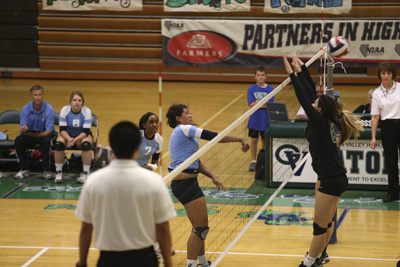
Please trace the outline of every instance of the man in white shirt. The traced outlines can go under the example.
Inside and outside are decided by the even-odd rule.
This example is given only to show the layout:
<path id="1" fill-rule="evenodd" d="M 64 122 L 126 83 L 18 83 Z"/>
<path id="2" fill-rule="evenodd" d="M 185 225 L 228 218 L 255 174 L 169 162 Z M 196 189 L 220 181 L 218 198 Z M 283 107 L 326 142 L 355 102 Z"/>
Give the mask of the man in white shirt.
<path id="1" fill-rule="evenodd" d="M 158 266 L 157 258 L 152 245 L 158 241 L 163 254 L 165 266 L 172 266 L 171 255 L 171 238 L 169 228 L 169 220 L 177 216 L 168 190 L 164 182 L 158 174 L 140 167 L 135 160 L 139 153 L 139 146 L 141 139 L 139 129 L 133 123 L 124 121 L 117 124 L 112 128 L 109 134 L 109 143 L 116 157 L 108 166 L 91 174 L 82 189 L 75 214 L 82 220 L 82 225 L 79 242 L 80 252 L 80 259 L 76 266 L 86 266 L 87 258 L 94 228 L 94 246 L 101 251 L 97 266 Z"/>

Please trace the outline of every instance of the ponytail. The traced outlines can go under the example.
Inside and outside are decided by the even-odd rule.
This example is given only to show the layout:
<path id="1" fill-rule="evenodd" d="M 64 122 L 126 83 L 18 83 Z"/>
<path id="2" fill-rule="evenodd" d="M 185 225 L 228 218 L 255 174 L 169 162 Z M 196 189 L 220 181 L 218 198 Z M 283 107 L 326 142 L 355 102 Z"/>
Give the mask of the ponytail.
<path id="1" fill-rule="evenodd" d="M 363 131 L 364 130 L 363 125 L 361 121 L 360 116 L 356 115 L 351 112 L 347 110 L 342 110 L 344 111 L 340 112 L 339 117 L 337 122 L 335 122 L 338 126 L 340 130 L 341 134 L 340 135 L 340 141 L 338 145 L 338 146 L 342 146 L 344 144 L 350 139 L 351 135 L 353 135 L 354 139 L 358 139 L 360 135 L 359 131 Z"/>

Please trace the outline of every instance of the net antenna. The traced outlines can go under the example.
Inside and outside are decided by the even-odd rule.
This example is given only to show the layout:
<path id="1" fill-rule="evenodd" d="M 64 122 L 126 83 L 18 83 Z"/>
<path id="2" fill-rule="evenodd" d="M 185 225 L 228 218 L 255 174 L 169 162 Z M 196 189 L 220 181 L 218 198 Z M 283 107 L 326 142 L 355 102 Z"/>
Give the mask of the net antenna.
<path id="1" fill-rule="evenodd" d="M 158 77 L 159 91 L 159 133 L 162 137 L 162 116 L 163 118 L 162 109 L 162 62 L 160 62 L 159 67 L 159 79 Z M 159 173 L 162 177 L 162 155 L 160 155 L 159 160 Z M 162 154 L 162 153 L 163 152 L 159 153 Z"/>
<path id="2" fill-rule="evenodd" d="M 168 183 L 197 159 L 203 155 L 212 147 L 226 136 L 239 124 L 243 122 L 252 114 L 267 102 L 278 93 L 287 85 L 290 83 L 290 78 L 288 78 L 283 82 L 276 88 L 264 98 L 235 121 L 221 132 L 214 138 L 176 168 L 164 177 L 163 178 L 164 182 Z M 308 61 L 304 64 L 308 67 L 310 65 L 322 55 L 326 52 L 327 46 L 325 46 L 316 54 Z"/>

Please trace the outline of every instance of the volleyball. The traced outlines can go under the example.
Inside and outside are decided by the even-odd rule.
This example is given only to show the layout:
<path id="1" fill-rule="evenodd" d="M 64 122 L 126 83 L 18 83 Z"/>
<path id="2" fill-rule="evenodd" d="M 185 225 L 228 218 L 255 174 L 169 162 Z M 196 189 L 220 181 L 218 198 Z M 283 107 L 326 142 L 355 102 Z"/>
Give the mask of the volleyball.
<path id="1" fill-rule="evenodd" d="M 346 38 L 345 38 L 341 36 L 337 36 L 332 38 L 331 38 L 328 44 L 328 50 L 329 54 L 333 57 L 341 57 L 347 54 L 349 50 L 349 44 Z"/>

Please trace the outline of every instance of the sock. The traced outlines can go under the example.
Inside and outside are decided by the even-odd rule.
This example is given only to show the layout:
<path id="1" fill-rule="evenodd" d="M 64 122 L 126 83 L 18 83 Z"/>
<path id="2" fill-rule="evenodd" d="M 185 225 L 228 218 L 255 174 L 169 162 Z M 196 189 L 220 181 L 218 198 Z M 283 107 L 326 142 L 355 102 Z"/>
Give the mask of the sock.
<path id="1" fill-rule="evenodd" d="M 187 259 L 187 267 L 196 267 L 196 265 L 197 261 L 195 260 L 191 260 Z"/>
<path id="2" fill-rule="evenodd" d="M 252 160 L 252 163 L 256 163 L 256 160 Z"/>
<path id="3" fill-rule="evenodd" d="M 62 169 L 64 164 L 62 163 L 57 163 L 55 164 L 56 170 L 56 172 L 62 172 Z"/>
<path id="4" fill-rule="evenodd" d="M 202 256 L 198 256 L 199 265 L 200 264 L 204 266 L 207 266 L 208 264 L 207 260 L 205 255 L 200 255 Z"/>
<path id="5" fill-rule="evenodd" d="M 306 257 L 306 258 L 303 263 L 304 265 L 308 267 L 312 266 L 312 265 L 315 261 L 316 258 L 311 257 L 308 253 Z"/>
<path id="6" fill-rule="evenodd" d="M 90 169 L 90 165 L 83 165 L 83 172 L 84 172 L 88 174 L 89 174 Z"/>
<path id="7" fill-rule="evenodd" d="M 320 254 L 318 254 L 317 258 L 321 258 L 322 254 L 321 252 Z"/>

